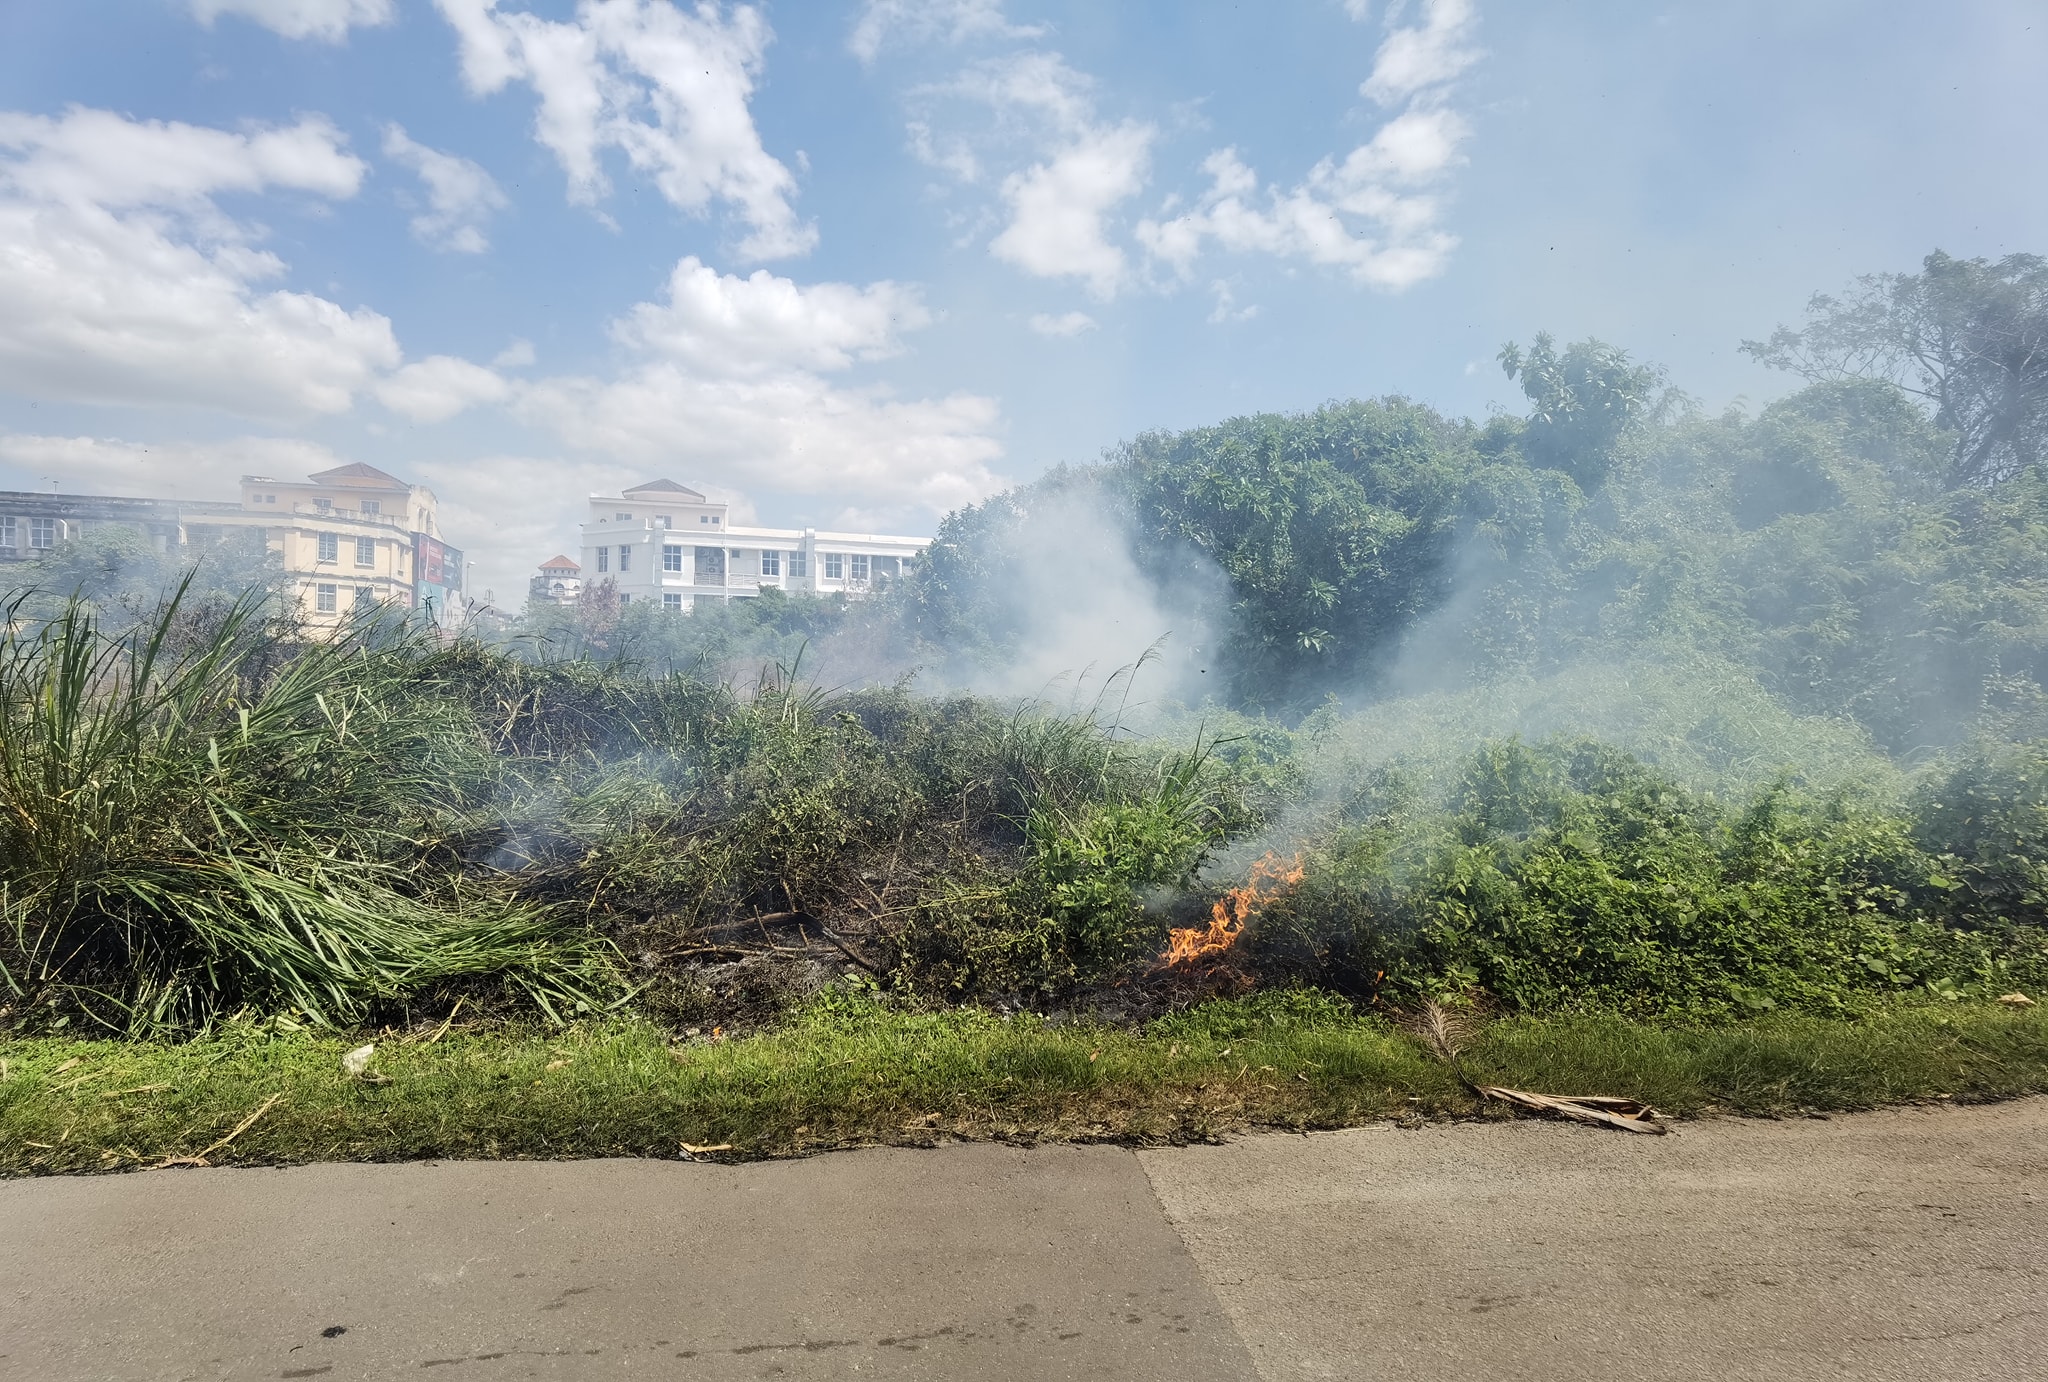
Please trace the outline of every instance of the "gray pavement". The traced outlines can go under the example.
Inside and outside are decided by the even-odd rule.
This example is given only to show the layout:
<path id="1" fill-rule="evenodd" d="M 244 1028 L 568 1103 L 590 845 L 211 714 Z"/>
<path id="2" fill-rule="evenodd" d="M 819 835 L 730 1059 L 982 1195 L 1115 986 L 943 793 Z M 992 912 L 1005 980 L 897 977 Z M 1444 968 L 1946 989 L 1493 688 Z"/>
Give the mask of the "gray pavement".
<path id="1" fill-rule="evenodd" d="M 1654 1138 L 1550 1122 L 1367 1129 L 1139 1154 L 1167 1211 L 1223 1301 L 1266 1382 L 1335 1378 L 1542 1382 L 1590 1379 L 1856 1379 L 2048 1379 L 2048 1099 L 1984 1107 L 1915 1109 L 1786 1122 L 1709 1120 Z"/>
<path id="2" fill-rule="evenodd" d="M 168 1172 L 0 1183 L 0 1380 L 296 1378 L 787 1378 L 1205 1379 L 2037 1378 L 2048 1368 L 2048 1099 L 1983 1108 L 1915 1110 L 1779 1123 L 1704 1121 L 1660 1139 L 1540 1122 L 1260 1136 L 1217 1147 L 876 1150 L 738 1167 L 646 1162 L 458 1163 Z"/>

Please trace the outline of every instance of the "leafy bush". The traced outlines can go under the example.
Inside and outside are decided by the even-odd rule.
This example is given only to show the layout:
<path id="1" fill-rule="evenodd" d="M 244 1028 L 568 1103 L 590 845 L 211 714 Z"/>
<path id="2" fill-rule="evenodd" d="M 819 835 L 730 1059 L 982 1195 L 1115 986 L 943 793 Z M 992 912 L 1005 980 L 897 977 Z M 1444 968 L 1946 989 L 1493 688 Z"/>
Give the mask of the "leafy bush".
<path id="1" fill-rule="evenodd" d="M 1569 740 L 1535 745 L 1496 741 L 1475 753 L 1446 809 L 1428 809 L 1393 767 L 1354 805 L 1354 818 L 1314 852 L 1303 884 L 1262 922 L 1255 941 L 1267 969 L 1367 995 L 1480 994 L 1519 1010 L 1609 1009 L 1645 1016 L 1715 1017 L 1774 1007 L 1837 1009 L 1907 990 L 1948 994 L 2036 979 L 2044 973 L 2039 931 L 1974 927 L 1994 917 L 1953 906 L 1946 862 L 1915 843 L 1913 822 L 1842 798 L 1815 801 L 1775 787 L 1737 813 L 1680 788 L 1609 746 Z"/>

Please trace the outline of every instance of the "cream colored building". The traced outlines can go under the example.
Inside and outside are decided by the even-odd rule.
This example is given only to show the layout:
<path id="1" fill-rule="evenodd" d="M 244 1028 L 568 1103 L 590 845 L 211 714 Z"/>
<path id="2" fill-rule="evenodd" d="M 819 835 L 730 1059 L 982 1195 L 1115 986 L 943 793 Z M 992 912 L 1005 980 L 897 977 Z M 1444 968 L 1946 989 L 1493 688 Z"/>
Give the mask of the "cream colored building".
<path id="1" fill-rule="evenodd" d="M 438 620 L 449 621 L 461 613 L 462 553 L 440 541 L 436 497 L 425 486 L 409 485 L 371 466 L 351 463 L 293 482 L 258 476 L 243 476 L 240 503 L 0 491 L 0 574 L 12 563 L 31 562 L 98 527 L 120 526 L 144 533 L 159 553 L 197 552 L 253 529 L 280 561 L 305 624 L 315 629 L 339 628 L 355 608 L 376 606 L 412 609 L 431 603 Z"/>
<path id="2" fill-rule="evenodd" d="M 459 597 L 461 556 L 440 541 L 436 497 L 428 487 L 408 484 L 368 464 L 353 463 L 311 475 L 304 481 L 284 481 L 256 475 L 242 478 L 242 512 L 263 526 L 269 548 L 280 556 L 305 622 L 314 627 L 337 627 L 353 610 L 381 605 L 410 609 L 425 600 L 437 604 L 437 617 L 447 617 Z"/>
<path id="3" fill-rule="evenodd" d="M 700 602 L 755 597 L 764 589 L 861 597 L 884 588 L 914 566 L 931 539 L 920 537 L 732 525 L 727 505 L 665 478 L 612 495 L 591 495 L 589 519 L 582 527 L 581 581 L 585 588 L 610 581 L 624 603 L 657 602 L 669 610 L 688 611 Z"/>

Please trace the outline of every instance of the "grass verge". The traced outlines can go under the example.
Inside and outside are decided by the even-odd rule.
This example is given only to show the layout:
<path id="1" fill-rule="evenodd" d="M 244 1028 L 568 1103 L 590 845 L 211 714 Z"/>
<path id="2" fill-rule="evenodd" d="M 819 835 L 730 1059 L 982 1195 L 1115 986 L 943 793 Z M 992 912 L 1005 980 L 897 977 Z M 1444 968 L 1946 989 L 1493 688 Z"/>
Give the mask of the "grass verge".
<path id="1" fill-rule="evenodd" d="M 1399 1030 L 1310 996 L 1284 994 L 1207 1005 L 1139 1031 L 1002 1018 L 974 1009 L 914 1015 L 856 999 L 830 999 L 778 1030 L 741 1040 L 672 1045 L 651 1026 L 611 1022 L 552 1035 L 462 1031 L 381 1041 L 367 1081 L 343 1074 L 341 1038 L 239 1031 L 181 1045 L 24 1039 L 0 1043 L 0 1175 L 135 1169 L 207 1150 L 260 1107 L 264 1115 L 206 1158 L 212 1165 L 427 1158 L 543 1158 L 678 1155 L 686 1144 L 754 1158 L 873 1143 L 925 1143 L 945 1139 L 1195 1141 L 1253 1127 L 1328 1128 L 1388 1117 L 1458 1117 L 1480 1112 L 1450 1073 Z M 1657 1027 L 1613 1017 L 1506 1018 L 1486 1026 L 1465 1058 L 1476 1079 L 1545 1092 L 1639 1097 L 1674 1115 L 1842 1110 L 1939 1097 L 1979 1101 L 2048 1091 L 2048 1016 L 1968 1002 L 1898 1008 L 1853 1020 L 1784 1017 L 1710 1028 Z"/>

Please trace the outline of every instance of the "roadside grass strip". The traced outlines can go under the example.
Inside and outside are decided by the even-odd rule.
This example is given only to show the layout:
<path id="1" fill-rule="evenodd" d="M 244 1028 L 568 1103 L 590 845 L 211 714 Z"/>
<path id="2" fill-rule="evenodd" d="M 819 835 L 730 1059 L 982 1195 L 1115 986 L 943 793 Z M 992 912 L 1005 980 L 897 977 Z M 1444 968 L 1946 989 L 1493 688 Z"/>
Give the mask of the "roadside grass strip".
<path id="1" fill-rule="evenodd" d="M 359 1075 L 345 1072 L 343 1057 L 364 1039 L 234 1028 L 184 1044 L 42 1039 L 0 1041 L 0 1175 L 128 1170 L 179 1164 L 272 1165 L 329 1160 L 717 1155 L 753 1159 L 869 1144 L 928 1144 L 951 1139 L 1157 1143 L 1205 1140 L 1252 1128 L 1333 1128 L 1378 1120 L 1513 1116 L 1476 1103 L 1451 1071 L 1396 1025 L 1306 993 L 1209 1003 L 1136 1030 L 963 1010 L 919 1015 L 860 998 L 828 998 L 777 1029 L 738 1039 L 674 1042 L 650 1025 L 615 1020 L 552 1033 L 457 1027 L 379 1036 Z M 2048 1021 L 2040 1011 L 1972 1001 L 1896 1007 L 1845 1020 L 1786 1015 L 1720 1026 L 1655 1026 L 1612 1016 L 1506 1017 L 1480 1027 L 1463 1060 L 1475 1080 L 1554 1094 L 1628 1096 L 1679 1118 L 1715 1113 L 1772 1116 L 1938 1099 L 1989 1100 L 2048 1091 Z"/>

